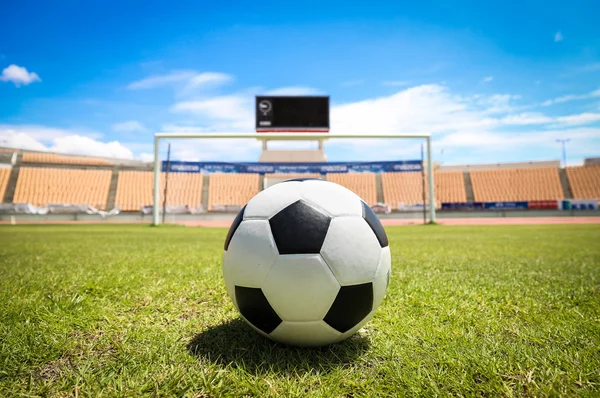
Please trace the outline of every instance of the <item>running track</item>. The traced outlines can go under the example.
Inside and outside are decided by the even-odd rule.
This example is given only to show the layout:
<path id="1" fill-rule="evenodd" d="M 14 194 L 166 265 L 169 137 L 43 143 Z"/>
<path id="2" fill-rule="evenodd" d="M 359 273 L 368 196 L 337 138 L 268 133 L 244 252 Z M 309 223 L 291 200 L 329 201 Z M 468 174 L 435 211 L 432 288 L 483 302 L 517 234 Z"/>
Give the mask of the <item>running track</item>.
<path id="1" fill-rule="evenodd" d="M 495 217 L 473 218 L 438 218 L 437 222 L 442 225 L 537 225 L 560 224 L 600 224 L 600 217 L 571 217 L 565 216 L 563 217 Z M 127 221 L 116 219 L 108 220 L 70 221 L 48 221 L 42 220 L 38 221 L 34 220 L 18 221 L 17 224 L 124 224 L 149 223 L 149 221 L 143 222 Z M 183 221 L 177 222 L 177 224 L 189 226 L 214 227 L 229 227 L 232 220 L 199 220 L 197 221 Z M 383 226 L 395 226 L 418 225 L 422 224 L 422 220 L 414 219 L 381 219 Z M 0 221 L 0 224 L 10 224 L 10 221 Z"/>

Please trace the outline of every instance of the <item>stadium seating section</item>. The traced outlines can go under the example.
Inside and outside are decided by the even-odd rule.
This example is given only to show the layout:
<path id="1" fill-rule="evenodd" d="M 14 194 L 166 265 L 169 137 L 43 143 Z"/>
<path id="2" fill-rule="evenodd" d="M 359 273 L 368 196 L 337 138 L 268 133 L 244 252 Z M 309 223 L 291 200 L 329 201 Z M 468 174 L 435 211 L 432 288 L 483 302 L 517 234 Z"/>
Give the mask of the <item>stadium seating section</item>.
<path id="1" fill-rule="evenodd" d="M 13 203 L 30 203 L 37 206 L 52 204 L 85 204 L 106 210 L 111 182 L 116 183 L 116 188 L 114 205 L 125 211 L 138 211 L 153 204 L 153 171 L 123 170 L 113 177 L 113 165 L 104 159 L 24 152 L 22 156 L 22 162 L 13 195 Z M 460 203 L 467 202 L 467 190 L 465 186 L 465 175 L 470 177 L 474 201 L 479 202 L 550 200 L 565 199 L 559 167 L 515 167 L 476 170 L 464 171 L 434 171 L 436 203 L 438 208 L 445 202 Z M 254 174 L 215 173 L 207 176 L 200 173 L 169 173 L 169 195 L 167 206 L 186 206 L 197 210 L 203 203 L 203 194 L 207 193 L 208 211 L 226 210 L 222 207 L 241 207 L 260 191 L 261 176 Z M 383 201 L 396 209 L 399 204 L 413 205 L 423 203 L 422 173 L 418 172 L 383 172 L 379 188 L 383 193 Z M 325 175 L 314 174 L 265 174 L 265 181 L 272 179 L 266 186 L 288 179 L 301 178 L 321 178 L 344 186 L 357 194 L 371 206 L 378 201 L 378 176 L 374 173 L 332 173 Z M 600 165 L 569 166 L 565 170 L 568 183 L 574 199 L 600 199 Z M 11 174 L 12 167 L 0 167 L 0 198 L 4 198 Z M 160 205 L 162 205 L 165 183 L 165 173 L 161 173 Z M 425 200 L 428 200 L 427 176 L 425 176 Z M 50 164 L 43 167 L 30 163 L 41 163 Z M 206 178 L 209 187 L 202 187 Z"/>
<path id="2" fill-rule="evenodd" d="M 0 203 L 4 197 L 5 192 L 7 187 L 11 172 L 12 169 L 9 167 L 0 167 Z"/>
<path id="3" fill-rule="evenodd" d="M 475 201 L 482 202 L 505 201 L 550 200 L 556 200 L 563 199 L 564 197 L 559 175 L 558 168 L 530 168 L 508 169 L 476 170 L 470 171 L 471 179 Z"/>
<path id="4" fill-rule="evenodd" d="M 144 206 L 152 205 L 153 201 L 153 172 L 147 171 L 120 171 L 117 186 L 115 201 L 115 206 L 117 206 L 123 211 L 138 211 Z M 197 209 L 202 203 L 203 174 L 199 173 L 169 173 L 168 180 L 168 192 L 167 205 L 172 206 L 188 206 L 192 209 Z M 164 198 L 164 190 L 166 181 L 165 177 L 165 173 L 161 173 L 160 204 L 162 205 Z"/>
<path id="5" fill-rule="evenodd" d="M 420 172 L 413 172 L 397 173 L 387 172 L 382 174 L 382 183 L 384 198 L 384 202 L 390 204 L 394 208 L 400 203 L 411 205 L 423 202 L 423 178 Z M 443 202 L 467 202 L 466 193 L 462 171 L 434 172 L 435 194 L 437 208 Z M 425 175 L 425 199 L 429 200 L 428 184 L 427 175 Z"/>
<path id="6" fill-rule="evenodd" d="M 25 163 L 44 163 L 51 164 L 74 165 L 106 166 L 113 164 L 103 159 L 86 157 L 64 156 L 53 154 L 41 153 L 24 152 L 21 160 Z"/>
<path id="7" fill-rule="evenodd" d="M 108 195 L 111 177 L 111 170 L 89 170 L 58 168 L 21 167 L 15 190 L 13 203 L 28 203 L 38 206 L 44 206 L 50 204 L 84 204 L 93 206 L 99 209 L 105 209 Z"/>
<path id="8" fill-rule="evenodd" d="M 209 188 L 208 211 L 214 210 L 219 206 L 242 206 L 246 203 L 259 192 L 259 186 L 260 180 L 258 174 L 239 174 L 218 173 L 209 175 Z"/>
<path id="9" fill-rule="evenodd" d="M 377 202 L 376 173 L 331 173 L 326 176 L 326 180 L 336 183 L 345 187 L 352 191 L 362 198 L 367 204 L 372 205 Z"/>
<path id="10" fill-rule="evenodd" d="M 567 167 L 566 170 L 567 175 L 574 199 L 600 199 L 600 165 L 591 165 L 589 166 Z"/>
<path id="11" fill-rule="evenodd" d="M 446 171 L 442 172 L 434 172 L 435 191 L 436 201 L 439 204 L 443 202 L 458 203 L 463 203 L 467 201 L 466 192 L 464 181 L 464 173 L 461 171 Z"/>

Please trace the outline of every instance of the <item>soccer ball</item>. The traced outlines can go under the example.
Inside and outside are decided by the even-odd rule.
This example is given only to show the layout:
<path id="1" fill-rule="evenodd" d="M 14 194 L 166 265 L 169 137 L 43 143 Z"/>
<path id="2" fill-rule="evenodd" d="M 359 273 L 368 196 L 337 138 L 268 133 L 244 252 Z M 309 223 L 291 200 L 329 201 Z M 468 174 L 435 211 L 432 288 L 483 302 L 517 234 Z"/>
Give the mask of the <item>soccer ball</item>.
<path id="1" fill-rule="evenodd" d="M 351 191 L 337 184 L 317 179 L 293 179 L 271 186 L 253 197 L 236 217 L 226 237 L 223 260 L 223 274 L 228 294 L 245 321 L 260 334 L 281 343 L 299 346 L 320 346 L 344 340 L 354 334 L 369 321 L 385 296 L 391 272 L 391 255 L 386 234 L 378 218 L 369 206 Z"/>

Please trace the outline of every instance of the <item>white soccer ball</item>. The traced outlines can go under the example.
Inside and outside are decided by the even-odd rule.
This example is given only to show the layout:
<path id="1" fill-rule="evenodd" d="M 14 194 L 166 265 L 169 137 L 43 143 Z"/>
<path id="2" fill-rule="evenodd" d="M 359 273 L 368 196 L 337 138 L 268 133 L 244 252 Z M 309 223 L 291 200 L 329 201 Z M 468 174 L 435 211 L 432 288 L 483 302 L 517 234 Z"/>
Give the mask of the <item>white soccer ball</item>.
<path id="1" fill-rule="evenodd" d="M 351 191 L 337 184 L 317 179 L 294 179 L 274 185 L 252 198 L 236 217 L 225 240 L 223 263 L 223 274 L 229 296 L 245 321 L 260 334 L 281 343 L 300 346 L 320 346 L 344 340 L 354 334 L 369 321 L 385 296 L 391 271 L 391 255 L 386 234 L 378 218 L 369 206 Z"/>

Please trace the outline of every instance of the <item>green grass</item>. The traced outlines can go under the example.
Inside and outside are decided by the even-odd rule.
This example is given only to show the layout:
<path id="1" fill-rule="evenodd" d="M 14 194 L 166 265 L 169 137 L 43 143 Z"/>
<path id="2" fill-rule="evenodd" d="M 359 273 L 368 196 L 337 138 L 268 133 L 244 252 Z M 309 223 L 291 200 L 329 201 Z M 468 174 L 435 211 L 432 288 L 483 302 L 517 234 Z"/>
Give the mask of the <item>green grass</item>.
<path id="1" fill-rule="evenodd" d="M 393 256 L 393 274 L 387 296 L 372 321 L 360 333 L 342 344 L 318 349 L 300 349 L 281 346 L 260 337 L 240 321 L 223 287 L 220 265 L 225 229 L 180 228 L 150 228 L 146 226 L 4 226 L 0 227 L 0 396 L 199 396 L 439 396 L 600 396 L 600 226 L 397 227 L 388 229 Z"/>

